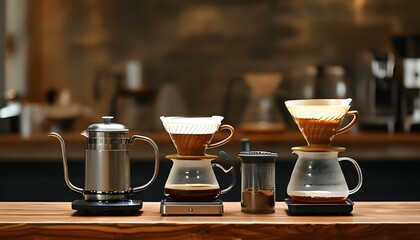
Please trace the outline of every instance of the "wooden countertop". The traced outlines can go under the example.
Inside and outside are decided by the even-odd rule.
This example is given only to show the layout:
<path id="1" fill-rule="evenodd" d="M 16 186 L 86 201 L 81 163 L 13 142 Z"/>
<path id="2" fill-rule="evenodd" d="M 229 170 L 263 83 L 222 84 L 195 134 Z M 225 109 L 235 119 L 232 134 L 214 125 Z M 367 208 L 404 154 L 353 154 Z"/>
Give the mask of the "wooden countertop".
<path id="1" fill-rule="evenodd" d="M 276 212 L 272 214 L 248 214 L 240 212 L 240 203 L 234 202 L 224 202 L 225 211 L 224 216 L 176 216 L 162 217 L 159 213 L 159 203 L 144 203 L 143 208 L 139 215 L 127 217 L 107 216 L 94 217 L 86 216 L 75 216 L 70 203 L 46 202 L 1 202 L 0 207 L 0 239 L 162 239 L 307 239 L 418 239 L 420 235 L 420 202 L 355 202 L 354 209 L 351 216 L 289 216 L 286 211 L 287 207 L 283 202 L 276 202 Z"/>
<path id="2" fill-rule="evenodd" d="M 384 132 L 359 132 L 355 131 L 336 136 L 333 141 L 333 145 L 347 147 L 346 154 L 355 158 L 391 160 L 405 159 L 414 160 L 420 160 L 420 132 L 408 133 L 397 133 L 391 134 Z M 0 135 L 0 152 L 1 156 L 0 161 L 18 161 L 22 160 L 26 161 L 30 160 L 39 161 L 61 161 L 61 152 L 59 143 L 56 139 L 47 136 L 47 132 L 36 134 L 28 138 L 23 138 L 18 134 Z M 277 152 L 281 158 L 295 159 L 292 154 L 290 148 L 294 146 L 306 145 L 302 135 L 296 131 L 288 131 L 276 133 L 249 133 L 237 131 L 231 141 L 222 147 L 214 150 L 215 152 L 222 150 L 236 154 L 240 152 L 240 140 L 248 137 L 254 150 L 263 150 Z M 76 132 L 62 134 L 66 144 L 69 159 L 83 160 L 86 146 L 86 139 Z M 144 131 L 130 131 L 129 135 L 138 134 L 150 137 L 157 143 L 162 157 L 175 152 L 175 149 L 166 132 Z M 130 156 L 134 159 L 152 159 L 153 155 L 151 148 L 147 148 L 145 144 L 138 141 L 134 146 L 130 148 Z M 215 134 L 215 140 L 223 138 L 225 133 Z"/>

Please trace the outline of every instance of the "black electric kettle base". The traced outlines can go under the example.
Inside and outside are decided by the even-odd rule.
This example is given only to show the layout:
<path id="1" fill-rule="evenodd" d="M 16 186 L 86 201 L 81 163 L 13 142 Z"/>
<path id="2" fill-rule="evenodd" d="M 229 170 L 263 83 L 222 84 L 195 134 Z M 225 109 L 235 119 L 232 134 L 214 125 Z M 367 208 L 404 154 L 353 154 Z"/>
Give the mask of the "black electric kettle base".
<path id="1" fill-rule="evenodd" d="M 353 209 L 354 203 L 349 199 L 344 200 L 346 201 L 335 203 L 305 203 L 297 202 L 290 198 L 286 198 L 285 201 L 288 207 L 288 211 L 289 215 L 302 215 L 306 216 L 315 215 L 350 215 Z"/>
<path id="2" fill-rule="evenodd" d="M 143 204 L 141 200 L 134 200 L 126 199 L 128 200 L 110 201 L 87 201 L 83 199 L 79 199 L 72 202 L 72 209 L 77 211 L 77 215 L 98 216 L 128 216 L 139 215 L 139 211 L 142 207 Z"/>

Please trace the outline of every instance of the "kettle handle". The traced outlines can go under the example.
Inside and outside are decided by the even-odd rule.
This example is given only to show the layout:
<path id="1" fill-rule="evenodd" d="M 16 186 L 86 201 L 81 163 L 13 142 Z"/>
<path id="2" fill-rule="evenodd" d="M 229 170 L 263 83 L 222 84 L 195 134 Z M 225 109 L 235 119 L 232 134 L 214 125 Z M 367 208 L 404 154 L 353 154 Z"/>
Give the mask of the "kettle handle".
<path id="1" fill-rule="evenodd" d="M 356 192 L 361 188 L 363 180 L 363 177 L 361 169 L 358 164 L 354 159 L 347 157 L 340 157 L 339 156 L 338 161 L 342 161 L 346 160 L 351 162 L 354 165 L 357 172 L 358 178 L 358 182 L 356 186 L 356 187 L 351 190 L 349 190 L 349 195 L 350 195 Z"/>
<path id="2" fill-rule="evenodd" d="M 78 187 L 74 186 L 71 182 L 68 175 L 68 169 L 66 152 L 65 143 L 63 139 L 58 133 L 54 132 L 50 132 L 48 135 L 56 138 L 59 140 L 61 147 L 63 163 L 64 173 L 64 178 L 67 185 L 70 189 L 74 191 L 79 193 L 83 193 L 83 189 Z"/>
<path id="3" fill-rule="evenodd" d="M 150 138 L 145 136 L 138 135 L 134 135 L 130 138 L 130 142 L 132 142 L 137 139 L 148 142 L 153 148 L 154 150 L 155 161 L 154 172 L 152 178 L 145 184 L 141 186 L 135 187 L 133 188 L 133 192 L 138 192 L 143 190 L 150 186 L 156 179 L 158 174 L 159 168 L 159 151 L 158 147 L 154 141 Z"/>

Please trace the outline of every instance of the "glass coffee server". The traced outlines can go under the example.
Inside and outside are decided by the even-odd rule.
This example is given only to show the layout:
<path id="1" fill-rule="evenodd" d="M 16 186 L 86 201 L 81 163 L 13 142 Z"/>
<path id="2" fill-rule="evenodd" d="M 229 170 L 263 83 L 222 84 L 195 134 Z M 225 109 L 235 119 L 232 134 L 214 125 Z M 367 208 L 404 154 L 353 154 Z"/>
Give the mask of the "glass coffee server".
<path id="1" fill-rule="evenodd" d="M 359 113 L 354 110 L 349 111 L 350 107 L 351 99 L 309 99 L 305 100 L 290 100 L 285 102 L 286 106 L 306 141 L 308 145 L 304 146 L 293 147 L 292 150 L 298 157 L 291 176 L 287 189 L 287 194 L 291 197 L 286 199 L 290 214 L 346 214 L 351 212 L 353 208 L 353 203 L 347 196 L 358 191 L 362 184 L 362 173 L 360 167 L 354 159 L 347 157 L 338 157 L 339 153 L 345 151 L 344 147 L 331 146 L 331 142 L 336 135 L 342 134 L 350 130 L 357 122 L 359 118 Z M 351 162 L 354 166 L 356 170 L 358 178 L 358 183 L 354 189 L 349 190 L 341 168 L 338 162 L 347 160 Z M 341 127 L 343 120 L 350 115 L 352 118 L 345 126 Z"/>
<path id="2" fill-rule="evenodd" d="M 176 154 L 166 156 L 166 158 L 172 160 L 173 164 L 164 188 L 164 192 L 166 199 L 162 200 L 160 211 L 162 215 L 223 215 L 223 202 L 217 197 L 227 192 L 233 187 L 235 180 L 233 165 L 227 169 L 221 165 L 213 162 L 219 156 L 206 154 L 206 150 L 221 146 L 229 142 L 233 136 L 234 132 L 234 128 L 229 125 L 220 125 L 224 117 L 218 116 L 210 117 L 161 117 L 162 122 L 177 151 Z M 212 167 L 217 167 L 225 173 L 232 173 L 232 183 L 226 188 L 221 190 Z M 231 132 L 226 138 L 217 142 L 211 142 L 215 133 L 223 130 Z"/>

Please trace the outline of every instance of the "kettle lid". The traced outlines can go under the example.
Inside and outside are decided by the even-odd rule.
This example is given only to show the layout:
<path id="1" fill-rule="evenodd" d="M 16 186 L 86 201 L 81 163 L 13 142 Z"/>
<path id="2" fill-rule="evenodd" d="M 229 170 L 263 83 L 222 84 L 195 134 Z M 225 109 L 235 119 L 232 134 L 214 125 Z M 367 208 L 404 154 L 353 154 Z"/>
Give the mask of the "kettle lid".
<path id="1" fill-rule="evenodd" d="M 115 117 L 111 116 L 103 116 L 102 119 L 103 119 L 103 123 L 101 123 L 91 124 L 87 129 L 87 131 L 106 132 L 128 132 L 128 129 L 124 125 L 116 123 L 112 123 L 111 120 Z"/>

